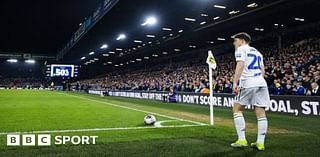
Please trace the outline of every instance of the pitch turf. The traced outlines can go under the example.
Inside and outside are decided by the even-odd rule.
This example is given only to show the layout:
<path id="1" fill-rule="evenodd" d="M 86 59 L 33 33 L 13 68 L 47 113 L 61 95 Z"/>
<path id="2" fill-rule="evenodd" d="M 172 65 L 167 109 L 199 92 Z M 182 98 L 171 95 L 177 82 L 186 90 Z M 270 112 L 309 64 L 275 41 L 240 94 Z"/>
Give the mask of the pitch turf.
<path id="1" fill-rule="evenodd" d="M 208 123 L 209 107 L 183 104 L 171 104 L 154 101 L 109 97 L 102 97 L 85 94 L 44 91 L 0 90 L 0 157 L 20 156 L 66 157 L 79 156 L 83 157 L 104 156 L 135 156 L 139 157 L 146 156 L 217 156 L 243 156 L 247 157 L 254 156 L 277 156 L 281 157 L 290 156 L 320 156 L 320 118 L 296 117 L 272 113 L 268 113 L 269 127 L 266 143 L 266 152 L 259 152 L 250 148 L 239 149 L 231 148 L 230 143 L 236 141 L 236 134 L 233 125 L 231 109 L 215 108 L 216 123 L 214 127 L 200 124 Z M 6 133 L 13 132 L 33 132 L 31 131 L 48 132 L 53 136 L 58 135 L 92 135 L 99 136 L 96 145 L 64 145 L 45 147 L 6 147 Z M 256 137 L 256 120 L 253 112 L 249 111 L 244 114 L 246 119 L 248 141 L 253 142 Z M 149 112 L 155 112 L 158 121 L 164 121 L 159 128 L 143 125 L 143 117 Z"/>

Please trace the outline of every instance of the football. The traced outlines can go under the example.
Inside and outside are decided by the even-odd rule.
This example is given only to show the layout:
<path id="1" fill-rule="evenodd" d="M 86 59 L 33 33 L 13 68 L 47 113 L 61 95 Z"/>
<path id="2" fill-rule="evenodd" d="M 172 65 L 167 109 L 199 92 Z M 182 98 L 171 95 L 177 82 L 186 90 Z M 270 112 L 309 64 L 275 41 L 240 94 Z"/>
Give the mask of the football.
<path id="1" fill-rule="evenodd" d="M 153 125 L 156 121 L 156 119 L 154 115 L 150 114 L 146 115 L 144 119 L 144 123 L 147 125 Z"/>

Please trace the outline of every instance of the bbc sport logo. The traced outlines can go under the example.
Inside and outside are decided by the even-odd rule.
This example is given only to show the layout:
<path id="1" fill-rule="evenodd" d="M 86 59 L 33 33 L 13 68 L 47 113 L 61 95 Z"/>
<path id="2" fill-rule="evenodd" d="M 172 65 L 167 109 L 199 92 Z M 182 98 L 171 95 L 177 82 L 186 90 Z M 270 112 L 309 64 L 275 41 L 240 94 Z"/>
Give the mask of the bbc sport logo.
<path id="1" fill-rule="evenodd" d="M 7 146 L 51 146 L 52 144 L 52 139 L 50 134 L 8 134 L 7 137 Z M 56 145 L 63 145 L 67 144 L 78 145 L 92 145 L 96 144 L 96 139 L 97 141 L 98 136 L 61 136 L 57 135 L 59 136 L 54 136 L 53 140 L 53 144 Z"/>

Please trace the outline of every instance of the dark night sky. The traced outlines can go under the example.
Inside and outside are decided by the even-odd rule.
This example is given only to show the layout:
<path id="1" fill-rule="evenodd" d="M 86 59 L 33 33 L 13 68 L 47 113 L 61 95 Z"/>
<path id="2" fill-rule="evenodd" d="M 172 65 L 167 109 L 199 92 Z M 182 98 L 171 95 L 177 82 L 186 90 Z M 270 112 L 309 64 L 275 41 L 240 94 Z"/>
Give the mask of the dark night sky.
<path id="1" fill-rule="evenodd" d="M 199 23 L 205 21 L 209 24 L 214 22 L 213 17 L 220 16 L 222 20 L 230 17 L 229 12 L 233 10 L 240 10 L 240 13 L 250 10 L 246 5 L 256 1 L 260 7 L 264 5 L 279 0 L 243 0 L 239 1 L 227 0 L 120 0 L 118 4 L 108 12 L 96 26 L 85 35 L 69 53 L 70 57 L 78 60 L 92 51 L 98 51 L 101 44 L 106 42 L 109 46 L 108 50 L 113 51 L 117 48 L 121 48 L 127 50 L 138 45 L 132 41 L 138 39 L 145 42 L 158 40 L 164 42 L 163 36 L 167 36 L 171 33 L 177 36 L 177 31 L 181 29 L 190 36 L 196 38 L 181 41 L 170 46 L 164 44 L 163 46 L 171 49 L 176 48 L 177 44 L 187 47 L 191 44 L 195 44 L 200 46 L 210 40 L 214 40 L 218 37 L 222 36 L 226 37 L 239 30 L 212 31 L 208 34 L 203 36 L 198 33 L 192 33 L 195 29 L 200 27 Z M 12 52 L 38 54 L 45 54 L 56 55 L 59 50 L 64 46 L 79 27 L 79 23 L 83 22 L 86 17 L 92 15 L 102 0 L 33 0 L 27 1 L 19 0 L 3 0 L 0 6 L 0 17 L 1 21 L 0 26 L 0 52 Z M 294 21 L 294 17 L 299 17 L 306 18 L 306 22 L 318 21 L 320 16 L 316 16 L 315 11 L 319 9 L 319 1 L 315 0 L 309 0 L 303 1 L 295 0 L 291 0 L 286 3 L 300 2 L 304 5 L 298 4 L 289 8 L 281 8 L 283 13 L 276 13 L 273 15 L 259 18 L 250 23 L 235 28 L 256 33 L 260 33 L 253 30 L 256 27 L 260 27 L 265 28 L 265 31 L 272 31 L 274 23 L 282 23 L 286 25 L 297 25 L 304 24 Z M 153 28 L 146 28 L 139 26 L 149 13 L 155 14 L 159 19 L 159 23 Z M 116 36 L 122 32 L 127 34 L 128 38 L 122 42 L 115 41 Z M 186 22 L 183 17 L 192 17 L 197 19 L 197 22 Z M 226 5 L 228 9 L 218 9 L 213 7 L 214 4 Z M 147 33 L 157 35 L 157 39 L 151 39 L 146 37 Z M 163 27 L 169 27 L 174 30 L 171 32 L 167 32 L 160 29 Z M 157 49 L 155 51 L 153 47 L 147 47 L 149 52 L 161 51 Z M 210 15 L 206 17 L 199 16 L 203 13 Z M 246 20 L 246 15 L 242 19 Z M 224 24 L 228 26 L 229 22 Z M 93 57 L 102 57 L 98 55 Z"/>
<path id="2" fill-rule="evenodd" d="M 56 54 L 59 49 L 63 46 L 79 26 L 79 23 L 83 21 L 85 17 L 90 16 L 97 6 L 100 1 L 101 0 L 33 0 L 29 1 L 13 0 L 5 0 L 1 2 L 0 9 L 1 28 L 0 31 L 0 52 L 16 52 L 48 54 Z"/>

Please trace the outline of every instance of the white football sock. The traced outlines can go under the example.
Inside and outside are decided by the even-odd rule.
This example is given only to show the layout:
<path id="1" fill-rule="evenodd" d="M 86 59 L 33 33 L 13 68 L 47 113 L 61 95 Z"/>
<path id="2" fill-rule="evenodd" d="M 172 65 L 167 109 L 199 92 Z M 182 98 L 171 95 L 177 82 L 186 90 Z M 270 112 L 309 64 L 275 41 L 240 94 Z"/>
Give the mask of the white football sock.
<path id="1" fill-rule="evenodd" d="M 268 124 L 267 118 L 265 116 L 263 117 L 259 117 L 257 118 L 258 122 L 258 130 L 257 143 L 262 144 L 264 144 L 266 135 L 267 134 Z"/>
<path id="2" fill-rule="evenodd" d="M 238 136 L 239 141 L 240 140 L 244 140 L 246 139 L 245 134 L 245 121 L 242 113 L 234 113 L 234 122 Z"/>

